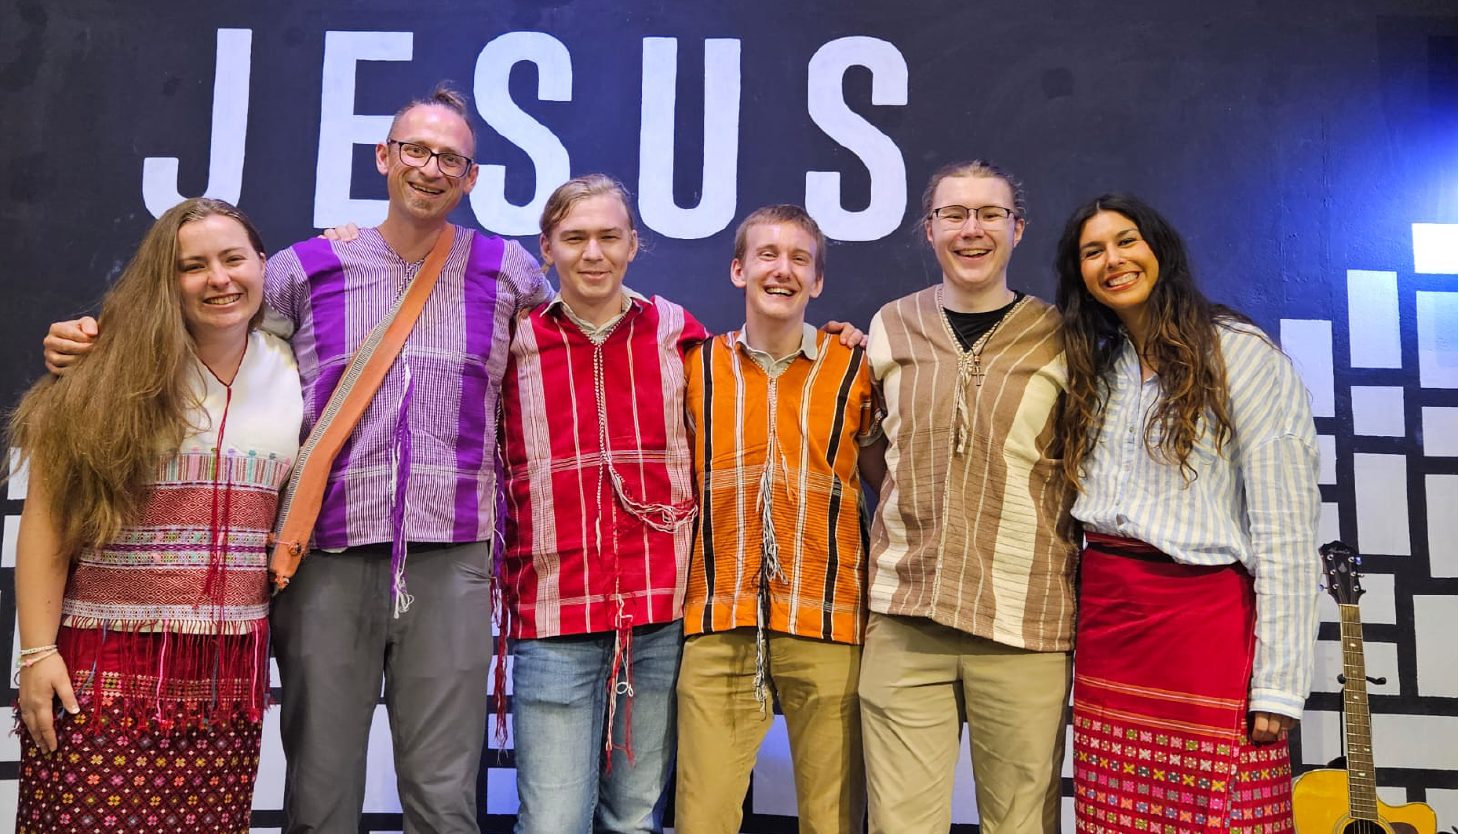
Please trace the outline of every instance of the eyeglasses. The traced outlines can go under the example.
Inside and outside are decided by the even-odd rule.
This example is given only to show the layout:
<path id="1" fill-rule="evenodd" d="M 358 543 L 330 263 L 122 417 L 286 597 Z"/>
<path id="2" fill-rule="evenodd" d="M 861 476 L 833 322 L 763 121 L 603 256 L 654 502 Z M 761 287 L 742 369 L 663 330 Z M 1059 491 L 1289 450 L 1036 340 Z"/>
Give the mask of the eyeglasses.
<path id="1" fill-rule="evenodd" d="M 970 215 L 974 216 L 983 227 L 991 228 L 1003 226 L 1014 213 L 1013 209 L 994 205 L 974 207 L 970 208 L 962 205 L 949 205 L 932 209 L 932 216 L 951 226 L 960 226 L 966 223 Z"/>
<path id="2" fill-rule="evenodd" d="M 444 175 L 456 178 L 464 177 L 474 162 L 471 158 L 452 152 L 434 152 L 429 148 L 419 144 L 389 139 L 387 145 L 397 145 L 399 149 L 399 156 L 403 164 L 417 168 L 424 168 L 434 156 L 437 161 L 438 169 Z"/>

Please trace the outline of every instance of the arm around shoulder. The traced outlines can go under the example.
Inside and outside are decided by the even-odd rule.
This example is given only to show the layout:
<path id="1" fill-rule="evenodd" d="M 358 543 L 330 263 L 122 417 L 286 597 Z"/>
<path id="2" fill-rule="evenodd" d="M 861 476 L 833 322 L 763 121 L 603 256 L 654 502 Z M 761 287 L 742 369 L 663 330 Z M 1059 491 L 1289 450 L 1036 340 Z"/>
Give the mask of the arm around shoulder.
<path id="1" fill-rule="evenodd" d="M 499 276 L 513 289 L 516 296 L 515 313 L 533 309 L 551 298 L 553 291 L 544 271 L 533 256 L 520 244 L 513 240 L 505 239 Z"/>

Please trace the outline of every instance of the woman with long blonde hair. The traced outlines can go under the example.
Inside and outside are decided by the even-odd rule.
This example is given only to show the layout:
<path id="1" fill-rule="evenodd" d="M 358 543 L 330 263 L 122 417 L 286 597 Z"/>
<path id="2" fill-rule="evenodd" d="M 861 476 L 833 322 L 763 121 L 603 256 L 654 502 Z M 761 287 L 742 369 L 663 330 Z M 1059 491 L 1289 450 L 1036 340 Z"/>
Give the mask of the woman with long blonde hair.
<path id="1" fill-rule="evenodd" d="M 100 335 L 89 355 L 63 378 L 46 377 L 34 386 L 10 417 L 9 441 L 28 468 L 27 495 L 17 543 L 16 577 L 20 654 L 18 711 L 23 724 L 17 832 L 25 834 L 120 828 L 158 832 L 247 832 L 268 682 L 268 593 L 265 540 L 298 449 L 302 404 L 295 360 L 287 344 L 256 329 L 263 312 L 264 247 L 255 227 L 234 206 L 201 197 L 183 202 L 159 217 L 102 303 Z"/>

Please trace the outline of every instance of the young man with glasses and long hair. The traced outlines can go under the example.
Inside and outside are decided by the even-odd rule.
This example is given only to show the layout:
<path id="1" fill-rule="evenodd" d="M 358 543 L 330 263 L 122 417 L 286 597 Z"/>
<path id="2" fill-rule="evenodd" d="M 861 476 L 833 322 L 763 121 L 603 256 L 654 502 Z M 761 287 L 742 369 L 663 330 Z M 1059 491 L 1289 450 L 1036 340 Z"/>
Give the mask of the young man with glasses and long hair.
<path id="1" fill-rule="evenodd" d="M 859 684 L 872 832 L 947 832 L 961 723 L 966 715 L 980 818 L 987 831 L 999 834 L 1051 834 L 1055 831 L 1072 647 L 1074 546 L 1067 534 L 1068 491 L 1063 484 L 1053 434 L 1056 405 L 1065 385 L 1058 317 L 1050 305 L 1008 288 L 1008 264 L 1027 223 L 1021 187 L 1009 174 L 980 159 L 947 167 L 934 174 L 924 194 L 922 229 L 942 269 L 941 283 L 885 305 L 872 320 L 867 355 L 885 400 L 886 474 L 871 536 L 868 619 Z"/>

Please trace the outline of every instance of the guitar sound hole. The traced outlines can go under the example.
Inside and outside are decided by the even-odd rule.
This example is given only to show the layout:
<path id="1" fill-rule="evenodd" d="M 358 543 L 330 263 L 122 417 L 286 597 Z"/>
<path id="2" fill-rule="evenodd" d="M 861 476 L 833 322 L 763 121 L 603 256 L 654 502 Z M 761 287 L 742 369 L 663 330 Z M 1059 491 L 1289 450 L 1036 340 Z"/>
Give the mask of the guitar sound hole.
<path id="1" fill-rule="evenodd" d="M 1341 830 L 1341 834 L 1387 834 L 1383 825 L 1375 821 L 1358 819 L 1348 821 Z"/>

